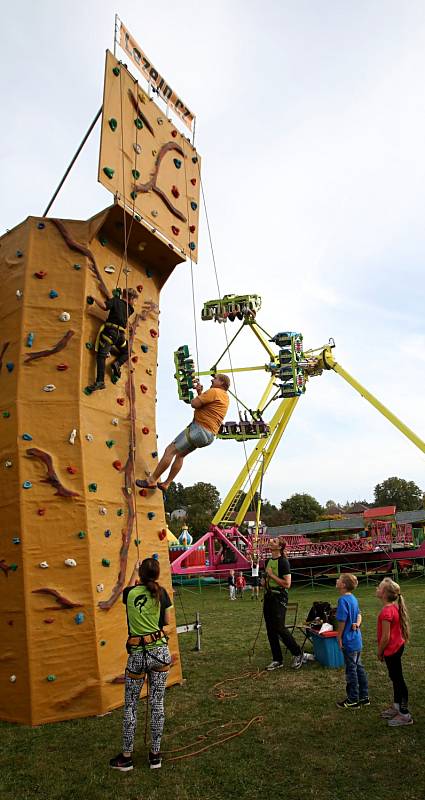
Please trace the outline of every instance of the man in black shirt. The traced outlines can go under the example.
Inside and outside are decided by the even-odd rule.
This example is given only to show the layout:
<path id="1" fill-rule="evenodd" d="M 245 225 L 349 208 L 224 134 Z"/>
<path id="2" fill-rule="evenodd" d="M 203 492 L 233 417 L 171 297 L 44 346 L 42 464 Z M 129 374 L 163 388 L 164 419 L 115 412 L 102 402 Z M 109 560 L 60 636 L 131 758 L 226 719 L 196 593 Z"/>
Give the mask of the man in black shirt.
<path id="1" fill-rule="evenodd" d="M 285 542 L 282 546 L 277 538 L 270 541 L 271 557 L 266 563 L 264 583 L 265 592 L 264 597 L 264 616 L 268 638 L 272 653 L 273 661 L 265 668 L 270 671 L 283 666 L 283 658 L 279 638 L 290 651 L 294 657 L 292 663 L 293 669 L 299 669 L 303 663 L 303 654 L 301 649 L 290 632 L 285 625 L 286 609 L 288 602 L 288 591 L 291 585 L 290 563 L 284 554 Z"/>
<path id="2" fill-rule="evenodd" d="M 90 305 L 94 303 L 103 311 L 109 311 L 107 319 L 101 326 L 97 336 L 95 348 L 97 356 L 97 369 L 95 382 L 88 387 L 91 392 L 105 388 L 105 367 L 106 359 L 110 354 L 112 347 L 117 351 L 118 355 L 111 367 L 112 374 L 117 381 L 121 376 L 121 366 L 129 359 L 128 343 L 126 338 L 128 318 L 134 313 L 133 303 L 137 297 L 137 291 L 131 288 L 122 290 L 122 297 L 114 295 L 102 302 L 90 296 L 86 299 Z"/>

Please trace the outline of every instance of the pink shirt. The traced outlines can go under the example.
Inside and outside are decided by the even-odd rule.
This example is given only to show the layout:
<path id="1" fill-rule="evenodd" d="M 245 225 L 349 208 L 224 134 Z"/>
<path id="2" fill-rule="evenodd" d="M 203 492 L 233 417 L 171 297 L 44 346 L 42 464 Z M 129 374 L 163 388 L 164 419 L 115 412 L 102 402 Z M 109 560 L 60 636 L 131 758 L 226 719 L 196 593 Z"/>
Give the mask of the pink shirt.
<path id="1" fill-rule="evenodd" d="M 388 621 L 390 624 L 390 638 L 387 646 L 384 651 L 384 656 L 390 656 L 396 653 L 405 642 L 401 632 L 399 614 L 398 608 L 396 604 L 391 604 L 383 607 L 378 617 L 377 626 L 377 632 L 378 644 L 382 635 L 382 621 Z"/>

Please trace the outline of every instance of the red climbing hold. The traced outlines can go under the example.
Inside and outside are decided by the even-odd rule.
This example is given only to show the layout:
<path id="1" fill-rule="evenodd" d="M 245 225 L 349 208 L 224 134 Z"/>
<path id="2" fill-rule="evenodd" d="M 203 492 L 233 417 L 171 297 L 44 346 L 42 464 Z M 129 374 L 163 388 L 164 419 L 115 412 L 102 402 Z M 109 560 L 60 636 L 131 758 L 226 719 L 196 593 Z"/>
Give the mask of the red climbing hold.
<path id="1" fill-rule="evenodd" d="M 34 277 L 38 278 L 39 279 L 43 279 L 47 274 L 47 272 L 46 272 L 42 270 L 39 271 L 34 273 Z"/>
<path id="2" fill-rule="evenodd" d="M 77 468 L 73 466 L 68 466 L 67 468 L 67 472 L 72 475 L 77 473 Z"/>
<path id="3" fill-rule="evenodd" d="M 176 198 L 178 198 L 180 195 L 180 193 L 178 189 L 175 185 L 173 185 L 171 191 L 172 195 Z"/>
<path id="4" fill-rule="evenodd" d="M 64 363 L 59 363 L 61 364 L 58 364 L 56 368 L 57 368 L 58 371 L 65 371 L 68 369 L 68 365 Z"/>
<path id="5" fill-rule="evenodd" d="M 39 508 L 37 512 L 39 516 L 44 516 L 45 514 L 45 508 Z"/>
<path id="6" fill-rule="evenodd" d="M 55 622 L 55 619 L 53 618 L 46 618 L 45 620 L 44 618 L 44 623 L 49 624 L 51 624 Z"/>
<path id="7" fill-rule="evenodd" d="M 142 393 L 146 393 L 148 389 L 148 387 L 146 385 L 142 384 L 141 383 L 140 388 L 142 392 Z"/>
<path id="8" fill-rule="evenodd" d="M 146 489 L 142 489 L 139 491 L 139 495 L 143 497 L 146 497 L 147 495 L 147 491 Z"/>
<path id="9" fill-rule="evenodd" d="M 189 228 L 190 232 L 193 233 L 195 232 L 196 228 L 196 226 L 195 225 L 191 225 Z"/>
<path id="10" fill-rule="evenodd" d="M 122 468 L 122 462 L 118 460 L 116 460 L 113 462 L 113 466 L 116 470 L 120 471 Z"/>
<path id="11" fill-rule="evenodd" d="M 149 433 L 149 428 L 145 426 L 145 427 L 142 428 L 142 432 L 145 436 L 146 435 Z"/>
<path id="12" fill-rule="evenodd" d="M 159 537 L 160 541 L 164 540 L 165 536 L 166 538 L 167 533 L 166 529 L 162 529 L 158 534 L 158 539 Z"/>
<path id="13" fill-rule="evenodd" d="M 143 285 L 139 285 L 141 284 L 137 285 L 137 287 L 136 287 L 138 292 L 141 293 L 143 289 Z"/>
<path id="14" fill-rule="evenodd" d="M 177 135 L 177 131 L 175 130 L 174 129 L 171 133 L 171 135 L 175 138 Z"/>
<path id="15" fill-rule="evenodd" d="M 122 406 L 124 405 L 125 401 L 125 399 L 123 398 L 117 398 L 117 403 Z"/>
<path id="16" fill-rule="evenodd" d="M 181 230 L 177 227 L 173 225 L 171 228 L 172 231 L 175 236 L 179 235 L 180 231 Z"/>
<path id="17" fill-rule="evenodd" d="M 152 338 L 156 338 L 158 336 L 158 332 L 154 329 L 150 329 L 150 334 Z"/>
<path id="18" fill-rule="evenodd" d="M 14 622 L 14 620 L 9 620 L 7 624 L 10 626 L 13 626 Z"/>
<path id="19" fill-rule="evenodd" d="M 196 178 L 192 178 L 190 181 L 193 186 L 197 185 L 196 184 Z"/>
<path id="20" fill-rule="evenodd" d="M 138 356 L 133 356 L 131 359 L 131 360 L 133 363 L 137 363 L 138 361 Z"/>

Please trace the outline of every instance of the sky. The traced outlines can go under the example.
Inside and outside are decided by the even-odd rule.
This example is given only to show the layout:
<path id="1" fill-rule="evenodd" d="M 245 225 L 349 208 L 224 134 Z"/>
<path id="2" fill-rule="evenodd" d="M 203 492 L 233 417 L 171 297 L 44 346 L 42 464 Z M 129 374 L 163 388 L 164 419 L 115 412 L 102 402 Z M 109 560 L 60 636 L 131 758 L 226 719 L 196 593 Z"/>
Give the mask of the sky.
<path id="1" fill-rule="evenodd" d="M 333 336 L 336 360 L 424 440 L 425 340 L 424 326 L 425 196 L 425 6 L 421 0 L 355 0 L 219 0 L 215 3 L 162 0 L 159 8 L 125 0 L 24 1 L 3 8 L 2 77 L 2 109 L 6 110 L 0 130 L 0 172 L 2 179 L 0 233 L 13 227 L 29 215 L 41 215 L 102 102 L 105 49 L 112 49 L 116 12 L 150 58 L 197 116 L 196 145 L 202 157 L 202 176 L 220 293 L 258 293 L 263 299 L 258 321 L 272 335 L 285 329 L 302 332 L 306 348 L 323 346 Z M 276 504 L 297 492 L 308 492 L 320 501 L 373 500 L 373 487 L 392 475 L 412 480 L 425 490 L 424 454 L 332 371 L 310 380 L 263 481 L 263 496 Z M 190 265 L 178 265 L 161 294 L 157 420 L 160 450 L 190 421 L 190 409 L 178 399 L 173 366 L 173 350 L 185 343 L 195 353 L 195 331 Z M 99 123 L 50 212 L 57 217 L 86 219 L 111 203 L 111 196 L 97 181 Z M 203 302 L 216 297 L 218 290 L 204 210 L 200 222 L 199 263 L 193 270 L 200 369 L 208 369 L 226 347 L 224 326 L 199 319 Z M 238 442 L 219 441 L 187 458 L 180 479 L 186 486 L 201 480 L 215 484 L 224 497 L 245 462 L 244 446 Z M 264 363 L 267 359 L 246 330 L 232 353 L 233 367 Z M 256 405 L 266 383 L 266 373 L 253 373 L 247 377 L 235 376 L 237 392 L 249 408 Z M 237 418 L 234 403 L 228 417 Z M 228 323 L 230 337 L 237 330 Z"/>

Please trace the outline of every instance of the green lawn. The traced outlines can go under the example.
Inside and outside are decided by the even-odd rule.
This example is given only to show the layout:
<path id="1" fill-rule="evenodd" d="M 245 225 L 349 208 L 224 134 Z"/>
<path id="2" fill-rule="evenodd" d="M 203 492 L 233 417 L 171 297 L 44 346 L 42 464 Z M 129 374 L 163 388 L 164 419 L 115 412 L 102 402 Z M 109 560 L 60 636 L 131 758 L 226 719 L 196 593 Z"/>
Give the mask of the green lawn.
<path id="1" fill-rule="evenodd" d="M 180 590 L 175 600 L 179 622 L 185 621 L 181 603 L 190 622 L 198 609 L 203 623 L 202 652 L 193 651 L 195 634 L 180 636 L 185 685 L 171 688 L 166 695 L 166 724 L 162 747 L 165 753 L 192 743 L 192 750 L 206 746 L 207 740 L 195 740 L 213 729 L 209 743 L 236 730 L 233 724 L 261 716 L 244 734 L 192 758 L 166 764 L 158 771 L 149 771 L 143 737 L 145 704 L 141 703 L 134 771 L 123 775 L 109 769 L 108 760 L 120 750 L 121 710 L 100 718 L 48 725 L 33 729 L 0 723 L 0 800 L 153 800 L 217 800 L 267 798 L 338 800 L 372 798 L 376 800 L 421 800 L 425 795 L 423 756 L 425 747 L 424 718 L 424 609 L 425 582 L 416 580 L 402 586 L 413 622 L 413 639 L 403 659 L 415 725 L 400 729 L 389 729 L 379 717 L 379 711 L 393 699 L 385 667 L 376 660 L 375 623 L 378 606 L 373 587 L 360 586 L 358 593 L 363 613 L 364 661 L 369 673 L 371 707 L 353 711 L 336 709 L 335 701 L 345 696 L 344 672 L 309 663 L 297 672 L 290 669 L 288 656 L 285 668 L 256 679 L 246 678 L 228 684 L 223 690 L 238 695 L 218 700 L 212 688 L 216 682 L 262 667 L 271 660 L 263 625 L 251 663 L 248 655 L 257 633 L 261 617 L 261 604 L 251 601 L 248 592 L 243 600 L 230 603 L 226 591 L 213 587 L 199 591 Z M 304 618 L 314 599 L 336 601 L 336 590 L 330 586 L 316 589 L 292 588 L 290 599 L 300 604 L 300 619 Z"/>

